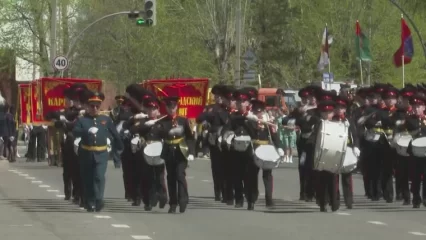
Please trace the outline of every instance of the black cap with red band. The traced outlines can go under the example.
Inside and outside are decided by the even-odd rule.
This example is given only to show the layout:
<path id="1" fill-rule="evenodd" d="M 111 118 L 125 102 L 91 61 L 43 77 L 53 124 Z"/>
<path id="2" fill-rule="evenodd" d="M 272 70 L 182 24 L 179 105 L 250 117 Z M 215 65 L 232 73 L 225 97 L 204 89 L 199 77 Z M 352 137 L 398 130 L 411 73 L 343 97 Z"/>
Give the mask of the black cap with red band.
<path id="1" fill-rule="evenodd" d="M 334 90 L 329 91 L 325 90 L 320 91 L 317 95 L 317 99 L 320 101 L 329 100 L 331 100 L 337 96 L 337 92 Z"/>
<path id="2" fill-rule="evenodd" d="M 320 112 L 329 112 L 334 111 L 334 110 L 336 106 L 335 102 L 331 100 L 324 100 L 319 103 L 318 107 L 317 107 Z"/>
<path id="3" fill-rule="evenodd" d="M 349 99 L 347 97 L 341 96 L 339 96 L 341 95 L 337 96 L 333 99 L 336 105 L 336 106 L 343 107 L 347 107 L 349 104 Z"/>
<path id="4" fill-rule="evenodd" d="M 410 103 L 410 105 L 426 105 L 426 96 L 425 96 L 421 94 L 418 93 L 410 97 L 409 101 Z"/>
<path id="5" fill-rule="evenodd" d="M 404 88 L 401 89 L 399 93 L 400 93 L 400 95 L 404 98 L 409 98 L 415 94 L 416 94 L 417 90 L 417 88 L 413 85 L 409 83 L 407 84 L 406 84 Z"/>
<path id="6" fill-rule="evenodd" d="M 233 97 L 235 100 L 244 101 L 248 101 L 252 100 L 252 96 L 247 89 L 243 88 L 241 89 L 237 89 L 237 90 L 233 92 Z"/>
<path id="7" fill-rule="evenodd" d="M 392 86 L 388 86 L 388 87 L 384 89 L 384 90 L 381 94 L 382 99 L 397 98 L 399 97 L 399 90 L 396 88 Z"/>
<path id="8" fill-rule="evenodd" d="M 156 98 L 147 98 L 143 100 L 143 106 L 147 108 L 159 108 L 160 104 L 160 101 Z"/>

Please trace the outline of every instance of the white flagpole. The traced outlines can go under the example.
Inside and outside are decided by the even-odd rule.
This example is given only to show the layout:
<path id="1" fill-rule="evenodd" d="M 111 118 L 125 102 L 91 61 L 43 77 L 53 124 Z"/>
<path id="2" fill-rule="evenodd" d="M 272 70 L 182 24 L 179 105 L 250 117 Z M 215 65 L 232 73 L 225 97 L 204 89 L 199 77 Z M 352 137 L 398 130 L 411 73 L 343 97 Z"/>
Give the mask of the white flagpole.
<path id="1" fill-rule="evenodd" d="M 330 51 L 330 47 L 328 43 L 328 25 L 326 22 L 326 27 L 327 35 L 326 33 L 325 45 L 326 43 L 328 47 L 327 51 L 328 50 L 327 54 L 328 60 L 329 61 L 328 64 L 329 82 L 328 80 L 328 90 L 331 90 L 332 86 L 331 80 L 330 78 L 331 70 L 331 66 L 330 53 L 329 55 Z"/>
<path id="2" fill-rule="evenodd" d="M 360 71 L 361 85 L 363 86 L 364 85 L 363 80 L 363 72 L 362 65 L 362 61 L 360 58 L 359 63 Z"/>

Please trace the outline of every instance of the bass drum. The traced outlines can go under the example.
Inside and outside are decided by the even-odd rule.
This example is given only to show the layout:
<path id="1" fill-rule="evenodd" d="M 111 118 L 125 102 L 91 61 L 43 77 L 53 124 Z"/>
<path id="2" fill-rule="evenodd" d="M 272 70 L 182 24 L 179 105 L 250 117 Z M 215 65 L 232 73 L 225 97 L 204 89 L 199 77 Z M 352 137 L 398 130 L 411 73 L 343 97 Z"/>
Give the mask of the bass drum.
<path id="1" fill-rule="evenodd" d="M 148 165 L 155 166 L 161 165 L 164 164 L 164 160 L 161 158 L 161 154 L 163 149 L 163 145 L 162 142 L 151 142 L 146 145 L 143 150 L 144 156 L 144 158 Z"/>
<path id="2" fill-rule="evenodd" d="M 78 151 L 81 139 L 82 138 L 76 138 L 74 141 L 74 150 L 75 154 L 79 155 L 78 154 Z"/>
<path id="3" fill-rule="evenodd" d="M 322 120 L 319 131 L 317 134 L 316 142 L 315 146 L 314 165 L 315 170 L 322 171 L 326 171 L 337 174 L 342 166 L 347 146 L 349 122 L 338 122 L 326 121 Z"/>

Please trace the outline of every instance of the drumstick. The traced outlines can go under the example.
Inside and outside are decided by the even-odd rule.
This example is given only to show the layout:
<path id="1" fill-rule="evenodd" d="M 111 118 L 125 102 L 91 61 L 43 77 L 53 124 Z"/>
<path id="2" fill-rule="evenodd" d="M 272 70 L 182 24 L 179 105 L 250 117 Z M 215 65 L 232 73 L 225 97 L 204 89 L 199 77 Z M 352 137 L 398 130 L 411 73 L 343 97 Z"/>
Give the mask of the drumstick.
<path id="1" fill-rule="evenodd" d="M 169 115 L 165 115 L 159 118 L 154 120 L 155 123 L 158 122 L 158 121 L 163 119 Z"/>

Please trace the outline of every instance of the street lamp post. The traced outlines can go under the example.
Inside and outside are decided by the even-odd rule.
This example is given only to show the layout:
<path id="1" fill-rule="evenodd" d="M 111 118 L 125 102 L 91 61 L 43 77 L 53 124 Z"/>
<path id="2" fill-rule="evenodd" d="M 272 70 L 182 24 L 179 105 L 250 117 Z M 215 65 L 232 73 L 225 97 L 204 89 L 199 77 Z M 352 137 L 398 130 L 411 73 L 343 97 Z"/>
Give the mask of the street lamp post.
<path id="1" fill-rule="evenodd" d="M 69 59 L 69 55 L 70 55 L 75 45 L 82 37 L 87 30 L 88 30 L 97 23 L 105 19 L 115 16 L 120 15 L 124 15 L 135 14 L 135 12 L 131 11 L 121 11 L 123 12 L 118 12 L 106 15 L 96 20 L 91 23 L 85 28 L 74 38 L 70 44 L 68 51 L 66 54 L 66 58 Z M 136 13 L 140 14 L 144 14 L 144 11 L 139 11 Z M 61 72 L 61 76 L 62 78 L 64 74 L 64 70 L 62 70 Z"/>
<path id="2" fill-rule="evenodd" d="M 421 42 L 421 43 L 424 53 L 425 59 L 426 57 L 426 42 L 424 42 L 419 30 L 418 29 L 414 22 L 411 18 L 404 10 L 396 1 L 397 0 L 389 0 L 390 4 L 391 3 L 401 11 L 407 18 L 413 27 Z"/>

